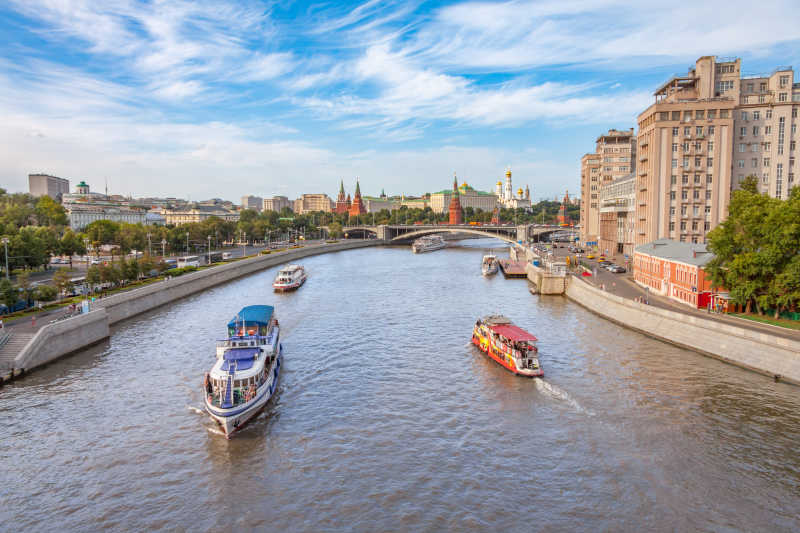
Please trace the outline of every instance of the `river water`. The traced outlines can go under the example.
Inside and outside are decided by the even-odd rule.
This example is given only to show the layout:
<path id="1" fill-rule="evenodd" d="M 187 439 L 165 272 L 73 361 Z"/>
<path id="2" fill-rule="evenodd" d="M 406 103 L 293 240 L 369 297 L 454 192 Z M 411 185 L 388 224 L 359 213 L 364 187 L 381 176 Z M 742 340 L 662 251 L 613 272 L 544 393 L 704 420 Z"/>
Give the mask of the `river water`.
<path id="1" fill-rule="evenodd" d="M 285 531 L 593 531 L 640 530 L 787 531 L 800 529 L 800 390 L 621 328 L 560 297 L 531 296 L 524 281 L 480 276 L 480 257 L 495 240 L 454 242 L 444 251 L 414 256 L 407 247 L 364 249 L 308 258 L 309 282 L 296 293 L 277 295 L 270 290 L 275 268 L 210 290 L 120 324 L 108 342 L 51 365 L 0 390 L 0 522 L 2 530 L 207 530 L 225 528 Z M 226 323 L 244 304 L 274 303 L 281 322 L 286 361 L 278 392 L 262 414 L 228 442 L 202 413 L 201 378 L 214 360 L 214 340 L 224 336 Z M 500 311 L 539 337 L 544 380 L 515 377 L 470 345 L 471 328 L 477 316 Z"/>

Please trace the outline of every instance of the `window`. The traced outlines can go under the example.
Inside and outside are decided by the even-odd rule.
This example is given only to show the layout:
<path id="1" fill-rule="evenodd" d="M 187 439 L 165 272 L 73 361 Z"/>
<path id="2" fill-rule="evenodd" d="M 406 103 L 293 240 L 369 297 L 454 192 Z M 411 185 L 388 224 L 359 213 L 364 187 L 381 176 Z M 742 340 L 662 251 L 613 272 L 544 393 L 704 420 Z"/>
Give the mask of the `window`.
<path id="1" fill-rule="evenodd" d="M 746 136 L 747 132 L 747 128 L 745 127 L 741 127 L 740 130 L 740 136 Z"/>
<path id="2" fill-rule="evenodd" d="M 677 143 L 673 143 L 672 146 L 672 150 L 673 152 L 677 152 L 678 150 L 678 145 Z"/>
<path id="3" fill-rule="evenodd" d="M 715 126 L 708 126 L 708 135 L 711 136 L 715 133 Z"/>
<path id="4" fill-rule="evenodd" d="M 704 110 L 696 110 L 695 113 L 695 118 L 698 119 L 703 119 L 704 117 Z"/>
<path id="5" fill-rule="evenodd" d="M 765 92 L 767 89 L 767 83 L 765 82 L 761 82 L 760 85 L 760 92 Z"/>
<path id="6" fill-rule="evenodd" d="M 682 189 L 682 200 L 687 200 L 688 198 L 688 191 L 684 189 L 683 191 Z"/>
<path id="7" fill-rule="evenodd" d="M 752 158 L 751 163 L 753 168 L 757 168 L 758 166 L 758 158 Z"/>
<path id="8" fill-rule="evenodd" d="M 744 168 L 745 166 L 745 161 L 743 160 L 738 160 L 738 168 Z"/>
<path id="9" fill-rule="evenodd" d="M 712 119 L 716 118 L 716 110 L 710 109 L 707 113 L 707 118 L 710 120 L 714 120 Z"/>
<path id="10" fill-rule="evenodd" d="M 784 147 L 782 142 L 782 138 L 783 136 L 781 135 L 779 140 L 779 144 L 777 146 L 777 154 L 779 155 L 783 155 L 784 151 Z"/>
<path id="11" fill-rule="evenodd" d="M 684 157 L 683 160 L 683 168 L 689 168 L 689 157 Z"/>
<path id="12" fill-rule="evenodd" d="M 695 219 L 695 221 L 692 221 L 692 229 L 693 231 L 697 231 L 698 227 L 698 223 Z"/>
<path id="13" fill-rule="evenodd" d="M 754 83 L 747 83 L 747 92 L 754 92 Z"/>
<path id="14" fill-rule="evenodd" d="M 671 178 L 671 185 L 675 185 L 677 181 L 677 179 L 675 175 L 672 175 Z"/>
<path id="15" fill-rule="evenodd" d="M 673 206 L 671 206 L 669 211 L 671 216 L 674 215 L 675 215 L 675 207 Z"/>
<path id="16" fill-rule="evenodd" d="M 771 119 L 773 114 L 773 110 L 771 109 L 767 109 L 765 114 L 765 118 L 767 119 Z"/>
<path id="17" fill-rule="evenodd" d="M 689 151 L 689 142 L 685 142 L 682 144 L 682 148 L 684 152 Z"/>
<path id="18" fill-rule="evenodd" d="M 788 183 L 791 184 L 793 183 L 794 179 L 794 173 L 790 172 L 788 175 Z"/>
<path id="19" fill-rule="evenodd" d="M 786 102 L 787 100 L 787 93 L 783 92 L 781 93 L 779 93 L 779 102 Z"/>
<path id="20" fill-rule="evenodd" d="M 678 111 L 672 111 L 672 117 L 671 115 L 672 120 L 680 120 L 680 112 Z"/>
<path id="21" fill-rule="evenodd" d="M 700 174 L 695 174 L 694 177 L 694 183 L 696 184 L 700 184 Z"/>
<path id="22" fill-rule="evenodd" d="M 711 168 L 712 166 L 713 168 L 713 159 L 712 157 L 708 157 L 707 160 L 707 167 Z"/>
<path id="23" fill-rule="evenodd" d="M 680 228 L 681 226 L 681 231 L 686 231 L 686 223 L 685 221 L 681 221 Z"/>
<path id="24" fill-rule="evenodd" d="M 797 118 L 798 116 L 798 109 L 797 107 L 793 107 L 792 110 L 792 118 Z"/>
<path id="25" fill-rule="evenodd" d="M 683 118 L 684 121 L 687 122 L 691 120 L 692 118 L 692 111 L 684 111 Z"/>
<path id="26" fill-rule="evenodd" d="M 729 110 L 723 109 L 724 110 L 720 110 L 720 118 L 729 118 Z"/>
<path id="27" fill-rule="evenodd" d="M 760 112 L 758 111 L 753 111 L 753 120 L 759 120 L 760 118 Z"/>
<path id="28" fill-rule="evenodd" d="M 708 184 L 712 184 L 713 182 L 713 175 L 711 174 L 707 174 L 706 179 L 706 183 Z"/>
<path id="29" fill-rule="evenodd" d="M 739 148 L 740 153 L 742 153 L 746 152 L 746 144 L 744 143 L 740 143 Z"/>
<path id="30" fill-rule="evenodd" d="M 765 158 L 767 157 L 763 158 L 763 166 L 765 167 L 769 167 L 770 165 L 770 158 Z"/>
<path id="31" fill-rule="evenodd" d="M 676 192 L 674 191 L 670 191 L 670 200 L 675 200 L 676 198 Z"/>
<path id="32" fill-rule="evenodd" d="M 764 130 L 764 134 L 768 136 L 769 135 L 771 135 L 771 126 L 765 126 Z"/>
<path id="33" fill-rule="evenodd" d="M 682 177 L 682 183 L 683 185 L 687 185 L 688 183 L 688 175 L 684 174 Z"/>
<path id="34" fill-rule="evenodd" d="M 758 152 L 759 145 L 757 143 L 753 143 L 751 146 L 751 151 L 754 152 Z"/>
<path id="35" fill-rule="evenodd" d="M 675 230 L 675 222 L 670 222 L 669 225 L 669 231 L 671 232 Z"/>
<path id="36" fill-rule="evenodd" d="M 659 120 L 664 121 L 669 120 L 669 113 L 667 112 L 660 112 L 659 116 Z"/>
<path id="37" fill-rule="evenodd" d="M 673 168 L 677 168 L 677 159 L 674 159 L 674 157 L 671 161 L 671 167 Z"/>
<path id="38" fill-rule="evenodd" d="M 690 136 L 691 134 L 691 129 L 688 125 L 687 127 L 684 127 L 684 136 Z"/>
<path id="39" fill-rule="evenodd" d="M 796 132 L 796 124 L 792 124 L 791 127 L 791 133 L 793 136 Z"/>
<path id="40" fill-rule="evenodd" d="M 790 141 L 790 151 L 795 151 L 796 149 L 796 141 L 792 140 L 794 141 Z"/>
<path id="41" fill-rule="evenodd" d="M 771 144 L 770 142 L 767 142 L 763 143 L 763 151 L 768 152 L 769 152 L 771 148 Z"/>
<path id="42" fill-rule="evenodd" d="M 711 192 L 711 190 L 706 190 L 705 197 L 706 200 L 710 200 L 712 195 Z"/>
<path id="43" fill-rule="evenodd" d="M 681 208 L 681 214 L 682 216 L 686 216 L 687 215 L 687 211 L 688 207 L 686 205 L 682 205 Z"/>
<path id="44" fill-rule="evenodd" d="M 704 230 L 706 231 L 710 230 L 710 223 L 709 221 L 705 221 L 704 224 Z"/>
<path id="45" fill-rule="evenodd" d="M 759 126 L 753 126 L 753 135 L 758 135 L 759 133 Z"/>
<path id="46" fill-rule="evenodd" d="M 695 167 L 700 167 L 701 165 L 701 157 L 697 156 L 694 159 L 694 163 Z"/>
<path id="47" fill-rule="evenodd" d="M 746 111 L 741 111 L 740 117 L 741 115 L 741 120 L 746 121 L 748 120 L 748 112 Z"/>
<path id="48" fill-rule="evenodd" d="M 708 151 L 709 153 L 713 153 L 714 149 L 714 143 L 713 141 L 709 141 L 708 144 Z"/>
<path id="49" fill-rule="evenodd" d="M 700 193 L 699 189 L 694 189 L 693 192 L 693 199 L 695 200 L 699 200 L 700 196 L 699 191 Z M 697 209 L 695 206 L 695 216 L 696 214 Z"/>
<path id="50" fill-rule="evenodd" d="M 779 84 L 780 88 L 785 88 L 789 81 L 789 76 L 785 76 L 781 75 L 780 78 Z"/>
<path id="51" fill-rule="evenodd" d="M 672 135 L 674 136 L 678 136 L 679 134 L 679 128 L 677 127 L 673 127 L 672 130 Z"/>
<path id="52" fill-rule="evenodd" d="M 704 130 L 702 126 L 696 126 L 696 135 L 700 136 L 704 134 L 703 133 Z"/>

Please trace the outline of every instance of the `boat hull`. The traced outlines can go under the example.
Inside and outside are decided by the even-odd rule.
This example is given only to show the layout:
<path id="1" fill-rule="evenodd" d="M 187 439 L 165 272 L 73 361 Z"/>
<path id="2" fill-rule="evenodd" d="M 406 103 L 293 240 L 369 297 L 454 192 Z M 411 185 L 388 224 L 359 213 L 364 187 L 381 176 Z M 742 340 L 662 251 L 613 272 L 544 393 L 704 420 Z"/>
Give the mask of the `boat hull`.
<path id="1" fill-rule="evenodd" d="M 275 292 L 288 292 L 296 290 L 306 282 L 307 276 L 304 276 L 295 282 L 290 284 L 282 285 L 273 283 L 273 288 Z"/>
<path id="2" fill-rule="evenodd" d="M 543 377 L 543 371 L 541 368 L 535 369 L 518 369 L 513 361 L 501 353 L 495 351 L 488 339 L 483 338 L 473 332 L 472 343 L 474 344 L 491 359 L 513 373 L 520 376 L 527 377 Z"/>
<path id="3" fill-rule="evenodd" d="M 249 402 L 227 409 L 222 409 L 212 405 L 206 396 L 205 403 L 206 411 L 220 426 L 228 440 L 236 432 L 241 429 L 255 416 L 263 409 L 274 394 L 278 383 L 282 361 L 282 350 L 280 350 L 270 379 L 260 387 L 255 398 Z"/>

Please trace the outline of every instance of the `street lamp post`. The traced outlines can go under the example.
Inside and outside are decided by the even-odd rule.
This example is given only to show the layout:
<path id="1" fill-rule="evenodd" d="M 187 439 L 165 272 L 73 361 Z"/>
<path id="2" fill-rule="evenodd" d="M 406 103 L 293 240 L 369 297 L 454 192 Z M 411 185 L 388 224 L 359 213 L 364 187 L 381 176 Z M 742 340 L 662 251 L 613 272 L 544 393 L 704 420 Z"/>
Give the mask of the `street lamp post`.
<path id="1" fill-rule="evenodd" d="M 152 255 L 151 242 L 151 233 L 147 233 L 148 243 L 148 256 L 150 256 Z"/>
<path id="2" fill-rule="evenodd" d="M 89 264 L 89 260 L 88 247 L 89 239 L 84 237 L 83 242 L 84 242 L 85 254 L 87 270 L 88 272 Z"/>
<path id="3" fill-rule="evenodd" d="M 207 253 L 208 255 L 207 260 L 207 264 L 210 265 L 211 264 L 210 255 L 211 236 L 210 235 L 207 237 L 208 241 Z"/>
<path id="4" fill-rule="evenodd" d="M 9 280 L 9 274 L 8 253 L 8 246 L 9 240 L 6 236 L 2 238 L 2 243 L 4 244 L 5 252 L 5 269 L 6 279 Z"/>
<path id="5" fill-rule="evenodd" d="M 242 245 L 243 251 L 242 256 L 243 258 L 246 257 L 246 233 L 243 233 L 242 236 L 243 237 L 242 241 Z"/>
<path id="6" fill-rule="evenodd" d="M 189 254 L 189 232 L 186 232 L 186 251 L 187 257 Z"/>
<path id="7" fill-rule="evenodd" d="M 162 258 L 166 257 L 165 256 L 165 247 L 167 242 L 166 239 L 162 238 L 161 242 L 162 246 Z"/>

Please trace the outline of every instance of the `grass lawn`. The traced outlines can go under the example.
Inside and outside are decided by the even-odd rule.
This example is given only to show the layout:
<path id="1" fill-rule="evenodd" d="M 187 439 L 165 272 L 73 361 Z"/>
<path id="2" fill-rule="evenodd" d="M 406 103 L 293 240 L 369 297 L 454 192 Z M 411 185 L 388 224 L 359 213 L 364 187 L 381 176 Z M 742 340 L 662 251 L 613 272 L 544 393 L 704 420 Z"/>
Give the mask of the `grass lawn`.
<path id="1" fill-rule="evenodd" d="M 734 316 L 745 319 L 791 329 L 800 330 L 800 321 L 796 321 L 783 319 L 775 319 L 770 317 L 748 314 L 731 314 Z"/>

